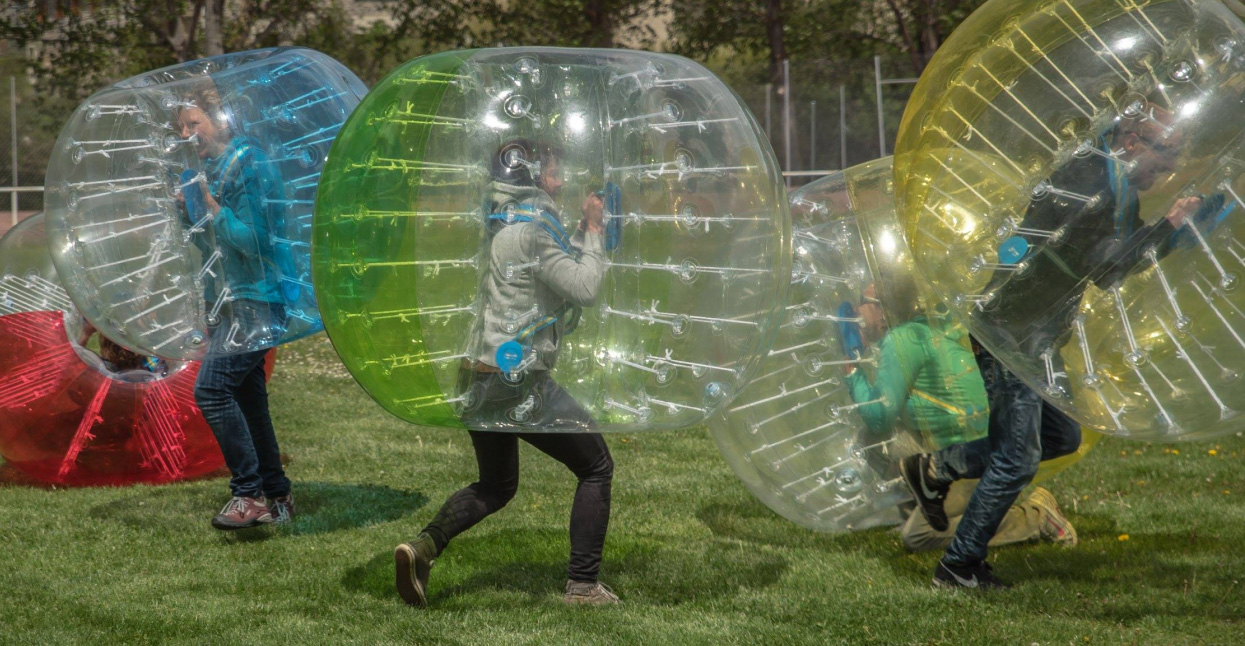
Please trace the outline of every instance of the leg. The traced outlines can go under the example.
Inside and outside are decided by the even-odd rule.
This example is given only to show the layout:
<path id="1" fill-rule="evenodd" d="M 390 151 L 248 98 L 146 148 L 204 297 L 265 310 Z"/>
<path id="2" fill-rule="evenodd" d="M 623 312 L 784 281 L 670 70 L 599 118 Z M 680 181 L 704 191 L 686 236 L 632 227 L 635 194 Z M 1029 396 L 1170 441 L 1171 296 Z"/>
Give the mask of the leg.
<path id="1" fill-rule="evenodd" d="M 598 434 L 538 434 L 521 434 L 522 439 L 567 466 L 579 479 L 571 511 L 570 530 L 571 555 L 568 570 L 568 578 L 575 581 L 593 582 L 597 581 L 609 521 L 613 470 L 613 461 L 603 437 Z"/>
<path id="2" fill-rule="evenodd" d="M 263 482 L 259 470 L 259 463 L 248 422 L 236 398 L 239 387 L 251 368 L 245 357 L 225 356 L 203 360 L 195 384 L 196 403 L 216 438 L 232 476 L 230 486 L 234 497 L 258 498 L 263 495 Z"/>
<path id="3" fill-rule="evenodd" d="M 517 490 L 519 481 L 517 437 L 513 434 L 475 431 L 469 431 L 479 468 L 479 479 L 474 483 L 452 494 L 424 530 L 433 540 L 438 554 L 456 536 L 505 506 L 513 497 Z"/>
<path id="4" fill-rule="evenodd" d="M 578 485 L 572 506 L 570 526 L 571 552 L 567 577 L 573 581 L 597 582 L 609 520 L 613 469 L 614 465 L 606 443 L 600 434 L 590 433 L 551 434 L 547 433 L 526 433 L 519 435 L 523 440 L 567 466 L 578 477 Z M 555 416 L 562 423 L 588 428 L 596 428 L 590 417 L 575 400 L 551 379 L 540 388 L 544 394 L 547 414 Z"/>
<path id="5" fill-rule="evenodd" d="M 940 531 L 933 528 L 919 509 L 913 509 L 901 531 L 901 539 L 906 549 L 913 552 L 931 551 L 945 548 L 951 541 L 960 517 L 964 513 L 976 482 L 958 481 L 953 484 L 948 492 L 944 505 L 950 524 L 948 530 Z"/>
<path id="6" fill-rule="evenodd" d="M 991 406 L 990 433 L 992 448 L 991 461 L 972 496 L 951 543 L 942 561 L 950 566 L 967 567 L 975 566 L 986 559 L 988 544 L 1019 494 L 1035 475 L 1041 456 L 1040 430 L 1043 402 L 1035 392 L 990 357 L 983 359 L 983 377 L 987 366 L 990 373 L 986 380 Z"/>
<path id="7" fill-rule="evenodd" d="M 241 356 L 253 361 L 254 366 L 243 379 L 236 395 L 236 399 L 247 421 L 258 463 L 258 472 L 262 480 L 263 493 L 267 497 L 282 497 L 290 494 L 291 484 L 285 473 L 281 462 L 279 448 L 269 411 L 266 377 L 264 370 L 266 351 L 259 351 Z"/>
<path id="8" fill-rule="evenodd" d="M 949 446 L 930 454 L 929 470 L 932 478 L 940 482 L 952 482 L 960 480 L 981 478 L 990 461 L 991 444 L 989 437 Z"/>
<path id="9" fill-rule="evenodd" d="M 1076 452 L 1080 446 L 1082 437 L 1080 425 L 1066 414 L 1048 402 L 1043 401 L 1041 432 L 1042 461 L 1054 459 Z"/>

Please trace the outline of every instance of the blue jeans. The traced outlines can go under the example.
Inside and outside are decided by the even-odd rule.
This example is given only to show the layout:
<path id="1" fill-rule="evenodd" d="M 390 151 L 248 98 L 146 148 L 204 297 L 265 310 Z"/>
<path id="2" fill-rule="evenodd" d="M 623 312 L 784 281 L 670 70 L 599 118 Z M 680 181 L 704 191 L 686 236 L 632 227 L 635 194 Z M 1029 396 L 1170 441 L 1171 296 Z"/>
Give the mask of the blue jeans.
<path id="1" fill-rule="evenodd" d="M 1022 490 L 1032 481 L 1040 462 L 1074 452 L 1080 446 L 1081 432 L 1079 424 L 1047 402 L 986 352 L 982 351 L 978 360 L 989 399 L 990 417 L 988 438 L 944 449 L 933 456 L 935 476 L 944 479 L 981 478 L 943 559 L 953 565 L 973 565 L 986 559 L 988 543 Z"/>
<path id="2" fill-rule="evenodd" d="M 210 357 L 202 362 L 195 384 L 196 402 L 217 440 L 232 476 L 230 486 L 234 496 L 253 497 L 280 497 L 290 494 L 291 484 L 284 472 L 274 428 L 270 417 L 264 368 L 265 350 L 239 354 Z M 227 319 L 216 331 L 228 330 L 231 322 Z M 214 333 L 213 342 L 220 338 Z M 248 302 L 240 301 L 244 308 Z"/>

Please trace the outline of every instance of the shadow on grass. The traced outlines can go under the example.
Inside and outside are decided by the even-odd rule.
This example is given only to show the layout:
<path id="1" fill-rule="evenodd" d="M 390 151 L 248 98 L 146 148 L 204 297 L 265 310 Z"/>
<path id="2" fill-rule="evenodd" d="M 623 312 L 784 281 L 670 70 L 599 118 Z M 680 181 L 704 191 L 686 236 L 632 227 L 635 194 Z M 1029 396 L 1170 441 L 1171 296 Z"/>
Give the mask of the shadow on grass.
<path id="1" fill-rule="evenodd" d="M 1095 514 L 1072 515 L 1081 544 L 1070 549 L 1049 544 L 1027 543 L 990 549 L 990 560 L 1000 577 L 1018 586 L 1011 592 L 980 596 L 981 601 L 1010 608 L 1022 613 L 1061 614 L 1074 607 L 1076 615 L 1125 624 L 1144 622 L 1161 615 L 1237 621 L 1245 614 L 1245 595 L 1241 595 L 1245 574 L 1238 545 L 1229 540 L 1191 531 L 1185 534 L 1131 534 L 1124 542 L 1114 517 Z M 713 504 L 702 507 L 697 515 L 716 535 L 753 544 L 788 549 L 808 549 L 845 552 L 879 560 L 914 586 L 927 587 L 940 552 L 912 555 L 903 549 L 897 534 L 885 529 L 827 535 L 797 527 L 753 500 L 734 504 Z"/>
<path id="2" fill-rule="evenodd" d="M 608 539 L 601 571 L 602 580 L 613 587 L 627 602 L 674 606 L 685 602 L 733 596 L 745 589 L 756 589 L 776 585 L 790 566 L 784 558 L 770 553 L 762 553 L 723 541 L 699 541 L 691 545 L 614 535 Z M 515 593 L 524 597 L 511 605 L 520 606 L 546 603 L 550 595 L 560 596 L 567 580 L 568 539 L 564 531 L 539 531 L 466 534 L 455 539 L 432 574 L 430 582 L 430 603 L 443 609 L 478 605 L 478 596 L 492 592 Z M 343 578 L 342 586 L 383 599 L 396 599 L 392 553 L 386 552 L 371 559 L 367 564 L 349 570 Z M 462 580 L 441 587 L 437 579 L 457 575 Z"/>
<path id="3" fill-rule="evenodd" d="M 867 556 L 884 558 L 894 553 L 889 547 L 891 543 L 899 547 L 899 535 L 886 526 L 868 530 L 835 534 L 817 532 L 800 527 L 780 516 L 753 498 L 745 502 L 733 503 L 715 503 L 703 506 L 697 512 L 697 518 L 702 522 L 717 536 L 750 543 L 780 548 L 862 552 Z"/>
<path id="4" fill-rule="evenodd" d="M 1075 613 L 1125 624 L 1150 621 L 1157 615 L 1239 621 L 1245 614 L 1245 595 L 1241 594 L 1243 574 L 1239 543 L 1190 529 L 1188 533 L 1132 534 L 1123 542 L 1114 518 L 1095 514 L 1073 515 L 1081 542 L 1076 548 L 1066 549 L 1050 545 L 998 549 L 995 570 L 1007 573 L 1009 579 L 1026 587 L 1035 585 L 1063 592 L 1036 606 L 1001 597 L 996 602 L 1028 606 L 1031 612 L 1046 612 L 1078 606 Z"/>
<path id="5" fill-rule="evenodd" d="M 427 504 L 429 498 L 421 492 L 405 491 L 380 486 L 309 482 L 295 484 L 296 516 L 290 524 L 280 527 L 267 527 L 222 534 L 227 539 L 231 537 L 244 542 L 260 541 L 287 535 L 315 535 L 392 521 L 408 516 Z M 169 531 L 185 531 L 187 517 L 202 518 L 203 527 L 224 503 L 222 492 L 214 490 L 180 490 L 154 495 L 148 490 L 96 506 L 88 512 L 92 518 L 119 523 L 133 528 Z"/>

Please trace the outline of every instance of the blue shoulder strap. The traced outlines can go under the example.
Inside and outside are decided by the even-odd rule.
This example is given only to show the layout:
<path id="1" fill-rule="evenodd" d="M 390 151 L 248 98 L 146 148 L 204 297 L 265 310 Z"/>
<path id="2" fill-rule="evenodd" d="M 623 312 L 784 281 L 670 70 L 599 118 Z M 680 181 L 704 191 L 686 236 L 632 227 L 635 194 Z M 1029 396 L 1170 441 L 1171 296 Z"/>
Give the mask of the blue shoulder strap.
<path id="1" fill-rule="evenodd" d="M 578 257 L 578 252 L 571 243 L 571 239 L 558 219 L 547 211 L 530 204 L 520 204 L 511 212 L 489 214 L 488 219 L 505 223 L 528 222 L 537 222 L 559 245 L 565 253 Z"/>

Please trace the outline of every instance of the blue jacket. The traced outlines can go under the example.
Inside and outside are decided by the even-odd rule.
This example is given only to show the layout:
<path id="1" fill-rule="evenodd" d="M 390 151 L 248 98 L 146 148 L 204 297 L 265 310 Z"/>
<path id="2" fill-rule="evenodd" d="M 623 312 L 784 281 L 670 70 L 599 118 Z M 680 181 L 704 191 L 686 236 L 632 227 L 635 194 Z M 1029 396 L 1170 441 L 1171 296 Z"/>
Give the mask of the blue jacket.
<path id="1" fill-rule="evenodd" d="M 204 167 L 210 192 L 221 207 L 219 213 L 193 239 L 206 260 L 217 249 L 223 255 L 211 270 L 217 275 L 204 274 L 205 299 L 213 303 L 226 285 L 230 288 L 232 298 L 272 303 L 283 303 L 279 287 L 280 275 L 272 237 L 285 229 L 285 198 L 282 178 L 262 150 L 244 138 L 234 138 L 220 156 L 206 159 Z M 197 192 L 197 183 L 185 188 L 187 211 L 193 224 L 207 215 L 202 194 Z M 189 169 L 182 177 L 186 182 L 195 172 Z"/>

